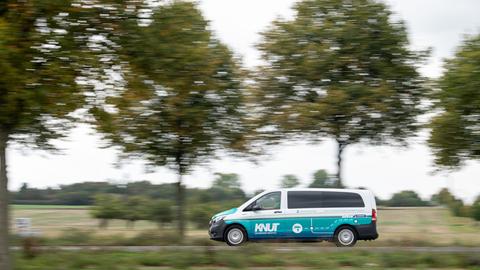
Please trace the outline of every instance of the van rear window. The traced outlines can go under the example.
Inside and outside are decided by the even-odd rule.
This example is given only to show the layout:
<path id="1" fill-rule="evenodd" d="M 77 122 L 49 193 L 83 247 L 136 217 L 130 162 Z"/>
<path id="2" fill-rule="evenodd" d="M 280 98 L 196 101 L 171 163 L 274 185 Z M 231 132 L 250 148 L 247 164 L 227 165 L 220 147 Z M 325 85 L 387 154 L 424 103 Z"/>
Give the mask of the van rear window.
<path id="1" fill-rule="evenodd" d="M 292 209 L 299 208 L 339 208 L 360 207 L 365 207 L 363 200 L 360 195 L 356 193 L 344 192 L 315 191 L 314 191 L 288 191 L 288 208 Z"/>

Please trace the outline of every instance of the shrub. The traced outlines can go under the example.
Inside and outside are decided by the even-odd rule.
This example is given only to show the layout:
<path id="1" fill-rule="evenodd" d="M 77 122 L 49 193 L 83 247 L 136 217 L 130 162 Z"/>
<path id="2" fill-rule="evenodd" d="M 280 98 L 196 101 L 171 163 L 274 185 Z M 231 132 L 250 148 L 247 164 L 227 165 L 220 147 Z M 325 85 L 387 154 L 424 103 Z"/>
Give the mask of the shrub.
<path id="1" fill-rule="evenodd" d="M 141 233 L 129 239 L 125 239 L 123 244 L 126 245 L 136 246 L 141 245 L 139 246 L 158 245 L 169 245 L 176 244 L 180 243 L 181 238 L 175 233 L 171 233 L 167 231 L 161 232 L 154 230 L 149 230 Z"/>
<path id="2" fill-rule="evenodd" d="M 68 245 L 72 244 L 79 245 L 86 245 L 91 244 L 93 236 L 92 238 L 93 233 L 89 231 L 84 231 L 79 229 L 71 228 L 73 229 L 65 230 L 62 234 L 57 240 L 60 244 L 64 244 Z"/>
<path id="3" fill-rule="evenodd" d="M 471 208 L 471 215 L 475 220 L 480 221 L 480 195 L 473 204 Z"/>
<path id="4" fill-rule="evenodd" d="M 387 203 L 389 206 L 402 207 L 428 206 L 428 203 L 422 200 L 416 192 L 407 190 L 408 191 L 402 191 L 394 194 L 392 197 Z"/>
<path id="5" fill-rule="evenodd" d="M 172 211 L 173 205 L 170 201 L 166 200 L 156 200 L 151 203 L 150 203 L 148 211 L 148 219 L 153 221 L 159 224 L 159 226 L 163 226 L 165 224 L 170 223 L 173 221 L 174 217 L 173 210 Z"/>
<path id="6" fill-rule="evenodd" d="M 470 207 L 465 205 L 464 205 L 463 201 L 459 199 L 455 199 L 450 203 L 449 207 L 453 215 L 459 217 L 471 217 L 470 211 L 471 211 Z"/>

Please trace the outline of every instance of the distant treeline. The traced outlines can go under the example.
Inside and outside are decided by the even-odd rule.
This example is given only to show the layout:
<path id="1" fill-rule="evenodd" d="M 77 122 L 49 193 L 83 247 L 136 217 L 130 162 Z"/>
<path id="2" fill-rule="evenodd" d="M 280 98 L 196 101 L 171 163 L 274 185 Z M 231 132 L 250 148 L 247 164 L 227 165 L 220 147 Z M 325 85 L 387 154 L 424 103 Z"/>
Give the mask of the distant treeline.
<path id="1" fill-rule="evenodd" d="M 24 184 L 18 192 L 11 192 L 11 203 L 16 204 L 60 205 L 93 205 L 95 200 L 95 196 L 99 194 L 113 194 L 129 196 L 145 196 L 154 199 L 175 200 L 176 184 L 153 184 L 148 181 L 141 181 L 125 184 L 117 184 L 106 182 L 86 182 L 67 185 L 63 185 L 58 188 L 47 188 L 45 189 L 31 188 Z M 208 202 L 213 201 L 234 200 L 238 199 L 242 200 L 246 199 L 246 194 L 241 188 L 225 190 L 221 188 L 212 187 L 207 189 L 191 188 L 186 188 L 186 196 L 189 201 L 199 201 Z"/>
<path id="2" fill-rule="evenodd" d="M 120 184 L 105 182 L 86 182 L 67 185 L 62 185 L 58 188 L 51 188 L 41 189 L 28 187 L 28 184 L 23 184 L 19 191 L 11 193 L 11 199 L 14 204 L 65 205 L 93 205 L 95 200 L 95 196 L 99 194 L 112 194 L 128 196 L 142 196 L 154 199 L 173 201 L 176 197 L 176 184 L 153 184 L 148 181 L 138 181 L 125 184 Z M 197 188 L 186 188 L 186 196 L 189 201 L 206 203 L 211 202 L 244 200 L 262 191 L 262 189 L 249 194 L 241 188 L 241 182 L 239 176 L 233 173 L 215 173 L 216 177 L 211 187 L 205 189 Z M 461 200 L 455 197 L 446 189 L 442 189 L 439 193 L 435 194 L 428 200 L 424 200 L 414 191 L 408 190 L 396 192 L 390 199 L 384 200 L 377 198 L 377 204 L 381 206 L 402 207 L 413 207 L 447 205 L 452 205 L 456 213 L 466 213 L 465 206 Z M 327 173 L 323 170 L 319 170 L 313 174 L 311 183 L 307 186 L 314 188 L 327 188 L 336 187 L 334 176 Z M 280 181 L 279 185 L 286 188 L 299 186 L 300 182 L 296 176 L 292 175 L 285 175 Z"/>
<path id="3" fill-rule="evenodd" d="M 63 185 L 56 189 L 49 188 L 45 189 L 31 188 L 25 183 L 18 192 L 12 192 L 11 200 L 15 204 L 86 205 L 94 205 L 94 216 L 103 219 L 122 219 L 133 222 L 137 220 L 150 220 L 162 223 L 168 223 L 174 219 L 171 212 L 176 196 L 176 184 L 153 184 L 148 181 L 139 181 L 125 184 L 118 184 L 106 182 L 86 182 L 67 185 Z M 240 177 L 233 173 L 215 173 L 216 177 L 210 188 L 186 188 L 186 196 L 190 220 L 205 225 L 212 214 L 221 210 L 240 205 L 250 197 L 262 191 L 256 191 L 248 195 L 241 187 Z M 439 193 L 435 194 L 428 200 L 424 200 L 414 191 L 409 190 L 397 192 L 388 200 L 377 199 L 377 205 L 393 207 L 408 207 L 447 206 L 455 216 L 480 218 L 480 199 L 477 199 L 473 205 L 465 205 L 461 199 L 456 198 L 446 189 L 442 189 Z M 338 186 L 334 177 L 323 170 L 319 170 L 313 174 L 309 187 L 326 188 Z M 282 187 L 294 187 L 300 185 L 300 181 L 293 175 L 285 175 L 278 184 Z"/>

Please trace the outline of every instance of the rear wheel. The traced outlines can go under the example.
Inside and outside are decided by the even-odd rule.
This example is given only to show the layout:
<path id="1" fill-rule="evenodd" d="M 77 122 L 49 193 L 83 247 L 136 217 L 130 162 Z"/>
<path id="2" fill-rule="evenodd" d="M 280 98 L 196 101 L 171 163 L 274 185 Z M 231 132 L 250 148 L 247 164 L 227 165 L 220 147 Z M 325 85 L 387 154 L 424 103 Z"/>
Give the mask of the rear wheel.
<path id="1" fill-rule="evenodd" d="M 339 247 L 350 247 L 354 246 L 357 241 L 357 235 L 354 229 L 350 227 L 346 226 L 342 227 L 337 230 L 334 236 L 334 240 L 335 244 Z"/>
<path id="2" fill-rule="evenodd" d="M 229 227 L 226 232 L 225 235 L 225 241 L 228 245 L 233 246 L 238 246 L 242 244 L 247 240 L 247 236 L 245 231 L 242 227 L 237 225 L 232 225 L 234 226 Z"/>

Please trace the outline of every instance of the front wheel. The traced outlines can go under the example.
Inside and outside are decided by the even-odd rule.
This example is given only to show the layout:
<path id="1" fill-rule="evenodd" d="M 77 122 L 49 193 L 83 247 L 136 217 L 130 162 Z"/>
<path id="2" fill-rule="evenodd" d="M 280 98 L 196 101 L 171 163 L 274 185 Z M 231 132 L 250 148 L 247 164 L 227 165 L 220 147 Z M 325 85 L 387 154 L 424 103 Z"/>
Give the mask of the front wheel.
<path id="1" fill-rule="evenodd" d="M 234 225 L 230 227 L 226 230 L 225 237 L 225 241 L 228 245 L 233 246 L 238 246 L 242 244 L 247 240 L 247 236 L 245 231 L 244 230 L 241 226 Z"/>
<path id="2" fill-rule="evenodd" d="M 357 235 L 353 228 L 349 227 L 341 227 L 336 233 L 334 237 L 334 241 L 337 246 L 340 247 L 350 247 L 354 246 L 357 241 Z"/>

